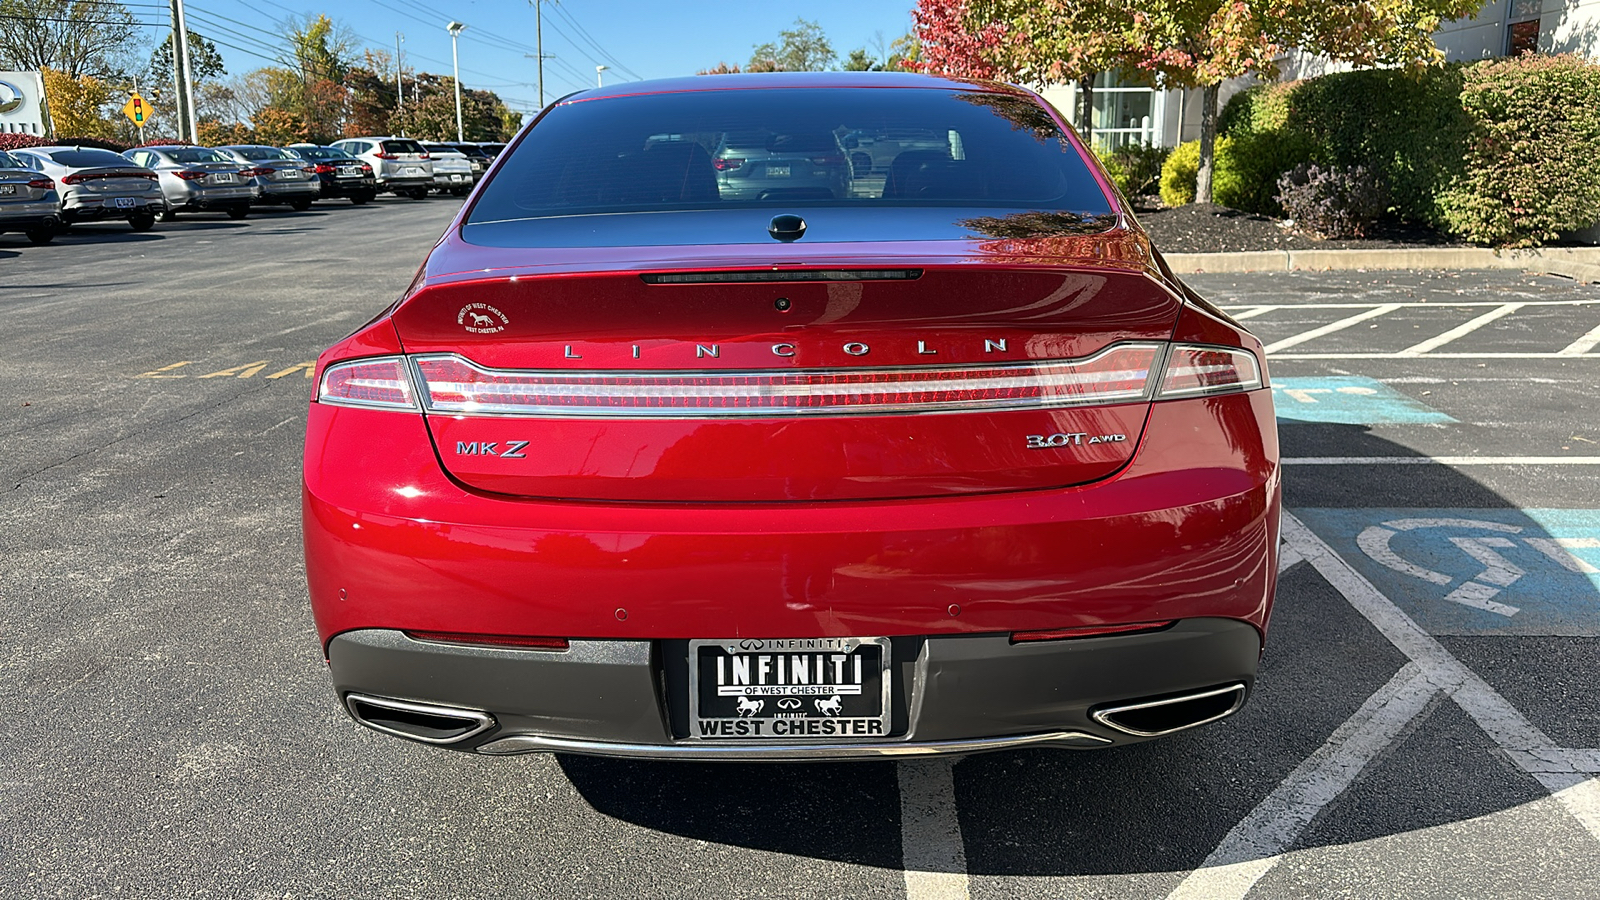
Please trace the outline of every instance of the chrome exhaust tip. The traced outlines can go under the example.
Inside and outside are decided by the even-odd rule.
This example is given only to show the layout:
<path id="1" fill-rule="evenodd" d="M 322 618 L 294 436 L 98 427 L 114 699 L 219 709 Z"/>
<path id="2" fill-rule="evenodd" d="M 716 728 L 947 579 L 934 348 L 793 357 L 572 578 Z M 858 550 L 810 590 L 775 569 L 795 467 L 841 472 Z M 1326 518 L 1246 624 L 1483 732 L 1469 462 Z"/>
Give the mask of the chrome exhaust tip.
<path id="1" fill-rule="evenodd" d="M 351 716 L 362 725 L 384 733 L 432 744 L 444 745 L 457 743 L 494 728 L 497 722 L 489 713 L 472 709 L 453 707 L 354 693 L 345 697 L 345 705 Z"/>
<path id="2" fill-rule="evenodd" d="M 1120 732 L 1139 737 L 1159 737 L 1217 721 L 1234 713 L 1243 705 L 1246 695 L 1245 684 L 1237 683 L 1222 687 L 1099 708 L 1090 713 L 1094 721 Z"/>

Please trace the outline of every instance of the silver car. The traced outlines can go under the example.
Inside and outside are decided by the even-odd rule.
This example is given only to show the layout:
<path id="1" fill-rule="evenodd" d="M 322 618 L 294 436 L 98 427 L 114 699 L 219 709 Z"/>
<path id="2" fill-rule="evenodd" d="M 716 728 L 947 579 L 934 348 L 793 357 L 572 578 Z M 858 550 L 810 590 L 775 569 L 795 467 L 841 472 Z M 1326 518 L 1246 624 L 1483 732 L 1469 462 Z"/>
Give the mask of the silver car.
<path id="1" fill-rule="evenodd" d="M 432 157 L 418 141 L 409 138 L 391 137 L 363 137 L 336 141 L 332 146 L 373 166 L 378 191 L 408 196 L 414 199 L 425 199 L 434 185 L 434 171 Z"/>
<path id="2" fill-rule="evenodd" d="M 847 199 L 851 196 L 852 176 L 850 162 L 836 135 L 827 131 L 772 132 L 764 131 L 731 131 L 724 134 L 712 156 L 720 195 L 725 200 L 787 200 L 791 201 Z"/>
<path id="3" fill-rule="evenodd" d="M 34 244 L 44 244 L 52 240 L 59 224 L 58 210 L 60 201 L 53 179 L 31 170 L 5 152 L 0 151 L 0 232 L 12 231 L 21 232 Z"/>
<path id="4" fill-rule="evenodd" d="M 10 151 L 11 157 L 30 170 L 47 176 L 55 182 L 60 201 L 59 216 L 64 224 L 123 217 L 134 231 L 147 231 L 167 208 L 156 173 L 108 150 L 71 146 L 44 146 Z"/>
<path id="5" fill-rule="evenodd" d="M 314 165 L 285 149 L 262 145 L 230 145 L 214 148 L 219 154 L 244 167 L 240 173 L 251 179 L 255 203 L 281 203 L 290 205 L 296 211 L 305 211 L 320 196 L 320 185 L 316 178 Z"/>
<path id="6" fill-rule="evenodd" d="M 455 148 L 445 144 L 434 142 L 421 142 L 428 153 L 433 164 L 435 189 L 457 196 L 463 196 L 469 192 L 475 181 L 478 168 L 466 154 Z"/>
<path id="7" fill-rule="evenodd" d="M 251 179 L 241 174 L 242 165 L 213 150 L 201 147 L 177 145 L 142 147 L 127 151 L 122 155 L 136 164 L 157 172 L 168 208 L 162 220 L 170 220 L 180 211 L 207 211 L 224 212 L 232 219 L 243 219 L 248 215 L 253 198 Z"/>

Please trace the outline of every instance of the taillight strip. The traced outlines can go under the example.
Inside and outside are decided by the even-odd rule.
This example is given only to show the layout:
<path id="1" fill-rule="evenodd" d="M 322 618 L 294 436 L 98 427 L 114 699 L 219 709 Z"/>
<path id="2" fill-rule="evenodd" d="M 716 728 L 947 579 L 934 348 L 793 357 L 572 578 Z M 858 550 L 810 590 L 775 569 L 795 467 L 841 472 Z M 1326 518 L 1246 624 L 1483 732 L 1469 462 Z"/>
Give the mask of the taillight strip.
<path id="1" fill-rule="evenodd" d="M 1149 400 L 1164 346 L 1153 343 L 1123 343 L 1078 360 L 975 366 L 909 367 L 894 369 L 764 370 L 725 372 L 599 372 L 496 370 L 483 367 L 454 354 L 413 357 L 421 396 L 428 411 L 453 414 L 563 417 L 670 418 L 784 417 L 809 415 L 900 414 L 1052 408 Z"/>

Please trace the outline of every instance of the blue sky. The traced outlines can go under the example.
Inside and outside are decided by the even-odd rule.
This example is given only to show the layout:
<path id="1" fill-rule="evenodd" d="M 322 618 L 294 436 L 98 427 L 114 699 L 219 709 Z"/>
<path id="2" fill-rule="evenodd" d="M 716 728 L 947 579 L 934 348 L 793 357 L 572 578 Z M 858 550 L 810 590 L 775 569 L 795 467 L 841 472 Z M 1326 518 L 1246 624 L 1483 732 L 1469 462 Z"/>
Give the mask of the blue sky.
<path id="1" fill-rule="evenodd" d="M 596 64 L 612 65 L 604 75 L 606 82 L 687 75 L 722 61 L 744 65 L 754 44 L 773 41 L 800 16 L 819 23 L 842 58 L 855 47 L 869 46 L 879 31 L 886 44 L 909 29 L 913 0 L 813 0 L 799 8 L 772 2 L 675 3 L 646 0 L 544 0 L 544 34 L 545 72 L 546 100 L 594 83 Z M 528 0 L 185 0 L 190 29 L 219 43 L 230 77 L 270 63 L 255 54 L 272 55 L 279 23 L 293 15 L 322 12 L 347 26 L 366 44 L 393 52 L 396 31 L 402 32 L 406 67 L 449 75 L 452 48 L 444 25 L 453 19 L 466 23 L 459 46 L 463 86 L 496 91 L 515 109 L 533 110 L 538 98 L 533 54 L 535 15 Z M 144 23 L 167 22 L 165 0 L 128 0 L 129 9 Z M 166 36 L 158 26 L 147 30 L 152 46 Z"/>

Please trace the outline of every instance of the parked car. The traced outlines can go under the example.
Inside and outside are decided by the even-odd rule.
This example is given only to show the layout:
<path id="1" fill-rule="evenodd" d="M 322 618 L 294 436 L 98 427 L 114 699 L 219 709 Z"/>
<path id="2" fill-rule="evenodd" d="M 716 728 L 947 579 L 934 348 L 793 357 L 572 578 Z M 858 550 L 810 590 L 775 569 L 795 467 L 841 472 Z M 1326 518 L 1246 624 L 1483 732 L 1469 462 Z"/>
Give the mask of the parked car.
<path id="1" fill-rule="evenodd" d="M 45 244 L 53 239 L 59 224 L 59 210 L 60 200 L 54 180 L 29 168 L 5 152 L 0 150 L 0 233 L 10 231 L 23 233 L 33 244 Z"/>
<path id="2" fill-rule="evenodd" d="M 234 219 L 244 219 L 249 213 L 253 199 L 250 179 L 242 175 L 240 164 L 211 149 L 186 145 L 136 147 L 121 154 L 133 163 L 156 172 L 167 206 L 161 218 L 169 221 L 180 211 L 222 211 Z"/>
<path id="3" fill-rule="evenodd" d="M 466 156 L 472 166 L 472 170 L 475 180 L 479 180 L 493 161 L 493 157 L 478 144 L 471 142 L 445 142 L 442 146 L 458 151 Z"/>
<path id="4" fill-rule="evenodd" d="M 341 140 L 330 145 L 372 165 L 378 192 L 390 192 L 415 199 L 425 199 L 434 185 L 434 170 L 430 154 L 416 141 L 408 138 L 386 137 L 365 137 Z"/>
<path id="5" fill-rule="evenodd" d="M 442 193 L 449 193 L 456 196 L 463 196 L 469 192 L 476 179 L 475 173 L 481 169 L 465 153 L 449 145 L 435 142 L 421 142 L 428 153 L 433 165 L 434 177 L 434 188 Z"/>
<path id="6" fill-rule="evenodd" d="M 284 148 L 312 163 L 321 198 L 346 197 L 356 206 L 371 201 L 378 192 L 373 167 L 342 150 L 331 147 L 311 144 L 294 144 Z"/>
<path id="7" fill-rule="evenodd" d="M 124 218 L 134 231 L 148 231 L 167 207 L 156 173 L 108 150 L 73 146 L 43 146 L 10 151 L 11 157 L 30 170 L 47 176 L 55 183 L 60 203 L 58 216 L 64 225 L 110 218 Z"/>
<path id="8" fill-rule="evenodd" d="M 507 145 L 502 142 L 475 142 L 478 147 L 492 160 L 498 157 Z"/>
<path id="9" fill-rule="evenodd" d="M 319 196 L 319 185 L 315 178 L 315 167 L 286 149 L 265 145 L 229 145 L 215 148 L 221 154 L 244 167 L 240 173 L 251 180 L 255 203 L 272 204 L 286 204 L 296 211 L 306 211 Z"/>
<path id="10" fill-rule="evenodd" d="M 814 130 L 775 132 L 765 128 L 725 133 L 712 155 L 719 191 L 726 200 L 826 200 L 850 197 L 851 181 L 850 164 L 836 136 L 830 132 Z"/>
<path id="11" fill-rule="evenodd" d="M 674 79 L 584 91 L 550 107 L 503 158 L 433 248 L 402 299 L 318 358 L 303 461 L 303 535 L 311 603 L 339 701 L 362 725 L 424 743 L 496 756 L 535 751 L 697 760 L 886 758 L 1024 747 L 1093 748 L 1129 744 L 1213 722 L 1238 711 L 1253 688 L 1276 588 L 1282 480 L 1262 343 L 1175 277 L 1069 127 L 1032 91 L 987 82 L 904 75 L 785 73 Z M 828 136 L 890 125 L 925 126 L 949 142 L 900 154 L 877 195 L 840 194 Z M 767 163 L 792 157 L 790 181 L 810 180 L 808 193 L 724 194 L 709 144 Z"/>

